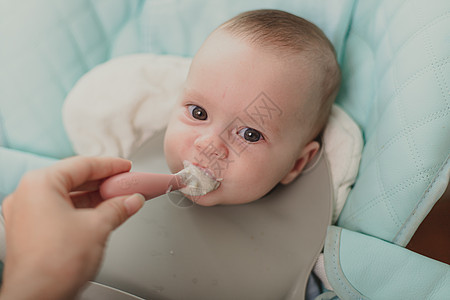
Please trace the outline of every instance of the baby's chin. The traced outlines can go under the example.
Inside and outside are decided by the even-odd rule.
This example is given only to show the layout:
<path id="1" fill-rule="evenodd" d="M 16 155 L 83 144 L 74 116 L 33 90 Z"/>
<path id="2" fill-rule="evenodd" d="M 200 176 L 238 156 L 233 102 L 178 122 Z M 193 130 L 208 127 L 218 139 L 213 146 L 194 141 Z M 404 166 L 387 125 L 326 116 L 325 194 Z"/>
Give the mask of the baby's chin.
<path id="1" fill-rule="evenodd" d="M 219 197 L 214 196 L 216 195 L 210 195 L 216 191 L 214 191 L 207 194 L 200 196 L 195 196 L 184 194 L 183 195 L 194 203 L 201 206 L 209 207 L 217 205 L 223 204 Z"/>

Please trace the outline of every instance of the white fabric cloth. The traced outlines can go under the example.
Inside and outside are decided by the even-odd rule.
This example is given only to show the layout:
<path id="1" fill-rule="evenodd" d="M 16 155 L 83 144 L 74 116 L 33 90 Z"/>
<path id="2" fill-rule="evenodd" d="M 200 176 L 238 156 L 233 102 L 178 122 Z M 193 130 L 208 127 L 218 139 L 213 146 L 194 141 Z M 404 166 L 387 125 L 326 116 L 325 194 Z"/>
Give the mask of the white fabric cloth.
<path id="1" fill-rule="evenodd" d="M 82 77 L 67 96 L 63 108 L 63 119 L 64 125 L 76 153 L 83 155 L 98 155 L 117 156 L 127 158 L 156 132 L 163 129 L 167 126 L 169 115 L 181 90 L 189 68 L 191 60 L 186 58 L 170 56 L 159 56 L 151 54 L 136 54 L 138 55 L 125 56 L 112 60 L 96 67 Z"/>
<path id="2" fill-rule="evenodd" d="M 328 290 L 332 291 L 333 289 L 328 280 L 326 274 L 324 263 L 324 255 L 325 254 L 321 253 L 318 258 L 315 265 L 314 266 L 313 271 L 316 276 L 320 279 L 322 283 L 324 288 Z"/>
<path id="3" fill-rule="evenodd" d="M 327 155 L 331 173 L 334 192 L 334 203 L 332 219 L 332 223 L 335 224 L 340 214 L 357 175 L 363 147 L 363 141 L 361 131 L 355 122 L 338 106 L 334 105 L 329 119 L 323 135 L 324 150 Z M 321 252 L 314 266 L 313 271 L 322 282 L 323 286 L 328 290 L 333 290 L 327 279 L 324 262 L 324 256 Z"/>
<path id="4" fill-rule="evenodd" d="M 336 223 L 357 175 L 363 147 L 363 141 L 361 132 L 357 124 L 338 106 L 334 105 L 332 109 L 331 114 L 323 135 L 324 150 L 327 155 L 331 172 L 335 197 L 332 219 L 332 224 Z"/>

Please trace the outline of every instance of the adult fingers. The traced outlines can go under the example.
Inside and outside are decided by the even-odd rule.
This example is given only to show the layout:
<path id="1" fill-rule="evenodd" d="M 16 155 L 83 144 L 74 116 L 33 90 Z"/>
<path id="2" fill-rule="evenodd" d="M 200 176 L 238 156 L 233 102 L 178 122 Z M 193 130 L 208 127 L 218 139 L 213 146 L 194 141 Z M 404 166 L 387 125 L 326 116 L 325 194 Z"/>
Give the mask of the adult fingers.
<path id="1" fill-rule="evenodd" d="M 74 191 L 84 191 L 82 192 L 91 191 L 95 191 L 99 190 L 99 188 L 100 184 L 105 180 L 101 179 L 100 180 L 96 180 L 88 181 L 73 189 L 71 190 Z"/>
<path id="2" fill-rule="evenodd" d="M 146 198 L 139 194 L 135 194 L 130 196 L 123 196 L 110 199 L 104 201 L 97 206 L 95 210 L 97 217 L 101 220 L 103 224 L 108 226 L 108 230 L 111 231 L 115 229 L 125 222 L 129 218 L 142 208 Z"/>
<path id="3" fill-rule="evenodd" d="M 72 192 L 70 193 L 70 197 L 75 208 L 94 208 L 104 201 L 99 192 L 100 191 L 75 191 L 77 192 Z"/>
<path id="4" fill-rule="evenodd" d="M 131 168 L 131 162 L 125 159 L 109 157 L 86 157 L 78 156 L 62 160 L 47 169 L 49 176 L 53 176 L 57 181 L 63 185 L 66 191 L 71 191 L 76 188 L 89 181 L 93 181 L 101 179 L 120 173 L 129 171 Z"/>
<path id="5" fill-rule="evenodd" d="M 5 198 L 1 204 L 1 213 L 3 217 L 5 217 L 9 211 L 9 206 L 11 205 L 10 203 L 14 200 L 10 199 L 12 198 L 12 195 L 10 194 Z"/>

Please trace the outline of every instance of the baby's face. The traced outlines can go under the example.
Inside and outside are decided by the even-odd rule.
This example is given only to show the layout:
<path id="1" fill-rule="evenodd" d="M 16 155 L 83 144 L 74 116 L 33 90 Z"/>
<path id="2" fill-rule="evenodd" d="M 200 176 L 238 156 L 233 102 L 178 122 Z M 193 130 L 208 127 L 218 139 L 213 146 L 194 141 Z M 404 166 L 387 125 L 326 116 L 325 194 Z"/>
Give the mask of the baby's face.
<path id="1" fill-rule="evenodd" d="M 300 63 L 281 59 L 275 55 L 257 48 L 222 31 L 218 31 L 211 35 L 196 55 L 192 63 L 183 94 L 170 119 L 165 138 L 164 147 L 167 162 L 171 171 L 175 173 L 183 169 L 183 161 L 187 160 L 195 164 L 208 169 L 216 178 L 221 179 L 221 184 L 217 190 L 191 200 L 201 205 L 208 206 L 220 204 L 239 204 L 246 203 L 259 199 L 279 183 L 290 183 L 300 172 L 304 165 L 316 152 L 319 145 L 306 145 L 304 128 L 301 128 L 298 113 L 304 103 L 317 95 L 312 76 L 307 67 L 302 68 Z M 305 157 L 306 148 L 314 150 Z"/>

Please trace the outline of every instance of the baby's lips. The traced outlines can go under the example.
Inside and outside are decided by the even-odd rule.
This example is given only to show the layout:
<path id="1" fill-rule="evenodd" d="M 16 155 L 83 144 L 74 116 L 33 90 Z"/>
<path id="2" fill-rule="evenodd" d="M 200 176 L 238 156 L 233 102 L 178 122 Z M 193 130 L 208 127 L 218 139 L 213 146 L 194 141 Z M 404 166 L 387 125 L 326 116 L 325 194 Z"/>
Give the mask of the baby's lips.
<path id="1" fill-rule="evenodd" d="M 200 169 L 206 174 L 213 179 L 217 181 L 219 181 L 212 170 L 197 163 L 192 163 L 192 164 Z"/>
<path id="2" fill-rule="evenodd" d="M 218 188 L 220 183 L 215 177 L 209 169 L 186 160 L 183 161 L 184 169 L 175 174 L 178 176 L 185 182 L 186 186 L 180 190 L 181 192 L 191 196 L 197 196 L 204 195 Z"/>

